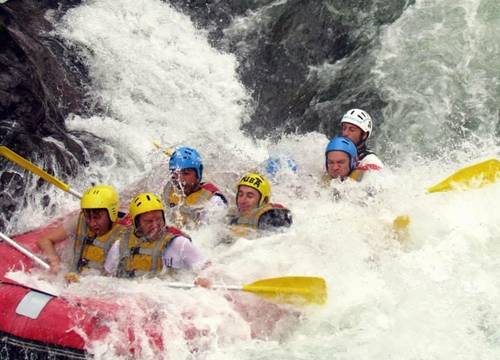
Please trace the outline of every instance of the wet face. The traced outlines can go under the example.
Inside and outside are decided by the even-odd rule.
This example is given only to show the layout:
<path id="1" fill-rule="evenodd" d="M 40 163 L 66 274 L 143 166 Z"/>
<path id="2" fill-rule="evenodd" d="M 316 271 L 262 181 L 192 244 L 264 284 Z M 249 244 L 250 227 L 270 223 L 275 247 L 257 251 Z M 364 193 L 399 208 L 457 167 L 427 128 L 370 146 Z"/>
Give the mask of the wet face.
<path id="1" fill-rule="evenodd" d="M 341 135 L 348 138 L 357 146 L 363 141 L 366 140 L 367 134 L 364 133 L 358 126 L 348 123 L 342 123 L 341 126 Z"/>
<path id="2" fill-rule="evenodd" d="M 171 178 L 174 183 L 186 196 L 191 194 L 198 188 L 199 182 L 197 178 L 196 171 L 195 169 L 180 169 L 171 172 Z"/>
<path id="3" fill-rule="evenodd" d="M 152 240 L 159 240 L 164 232 L 165 224 L 163 213 L 163 211 L 159 210 L 154 210 L 138 215 L 136 221 L 137 232 L 141 235 L 146 237 Z"/>
<path id="4" fill-rule="evenodd" d="M 107 233 L 110 229 L 112 224 L 107 210 L 105 209 L 85 209 L 83 210 L 86 223 L 92 233 L 96 236 L 101 236 Z"/>
<path id="5" fill-rule="evenodd" d="M 348 176 L 350 172 L 350 159 L 348 154 L 344 152 L 340 151 L 332 151 L 327 154 L 326 162 L 328 175 L 334 178 L 344 178 Z"/>
<path id="6" fill-rule="evenodd" d="M 257 208 L 260 200 L 260 193 L 256 190 L 250 187 L 244 185 L 238 186 L 238 191 L 236 201 L 239 212 L 243 215 L 247 215 L 253 210 Z"/>

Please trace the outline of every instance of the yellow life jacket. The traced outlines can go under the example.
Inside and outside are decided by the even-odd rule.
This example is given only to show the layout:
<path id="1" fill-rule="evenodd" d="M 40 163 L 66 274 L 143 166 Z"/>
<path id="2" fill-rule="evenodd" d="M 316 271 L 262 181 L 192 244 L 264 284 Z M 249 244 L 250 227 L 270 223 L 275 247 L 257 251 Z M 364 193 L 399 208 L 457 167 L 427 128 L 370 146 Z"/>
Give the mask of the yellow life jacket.
<path id="1" fill-rule="evenodd" d="M 260 207 L 253 210 L 250 214 L 246 215 L 230 215 L 230 219 L 229 221 L 231 234 L 235 237 L 244 237 L 249 238 L 254 237 L 257 233 L 258 228 L 260 219 L 263 214 L 271 210 L 281 209 L 285 211 L 289 210 L 281 205 L 268 203 Z"/>
<path id="2" fill-rule="evenodd" d="M 123 233 L 127 229 L 122 225 L 115 222 L 107 233 L 101 236 L 97 237 L 90 231 L 85 220 L 83 213 L 81 213 L 78 220 L 76 232 L 76 238 L 74 246 L 74 259 L 72 269 L 73 272 L 82 272 L 87 269 L 94 269 L 102 271 L 107 254 L 113 244 Z"/>
<path id="3" fill-rule="evenodd" d="M 163 261 L 162 256 L 164 251 L 170 242 L 179 235 L 167 230 L 166 234 L 159 241 L 145 241 L 137 237 L 132 229 L 125 234 L 120 243 L 120 253 L 117 277 L 131 277 L 140 276 L 148 274 L 158 274 L 163 268 Z"/>
<path id="4" fill-rule="evenodd" d="M 216 193 L 222 197 L 224 202 L 226 201 L 215 185 L 208 183 L 204 183 L 200 184 L 200 188 L 196 191 L 186 196 L 174 186 L 170 182 L 170 185 L 167 184 L 164 195 L 164 199 L 168 199 L 167 208 L 167 212 L 171 221 L 175 223 L 176 226 L 183 227 L 190 223 L 196 223 L 199 219 L 200 213 L 207 203 Z"/>
<path id="5" fill-rule="evenodd" d="M 349 179 L 350 178 L 358 182 L 362 182 L 361 181 L 365 173 L 365 170 L 358 169 L 354 169 L 349 175 Z"/>
<path id="6" fill-rule="evenodd" d="M 365 170 L 359 169 L 354 169 L 347 177 L 342 179 L 341 181 L 343 181 L 348 178 L 350 178 L 358 182 L 361 182 L 365 172 Z M 325 187 L 326 186 L 330 185 L 330 182 L 333 178 L 328 174 L 324 174 L 322 178 L 322 183 Z"/>

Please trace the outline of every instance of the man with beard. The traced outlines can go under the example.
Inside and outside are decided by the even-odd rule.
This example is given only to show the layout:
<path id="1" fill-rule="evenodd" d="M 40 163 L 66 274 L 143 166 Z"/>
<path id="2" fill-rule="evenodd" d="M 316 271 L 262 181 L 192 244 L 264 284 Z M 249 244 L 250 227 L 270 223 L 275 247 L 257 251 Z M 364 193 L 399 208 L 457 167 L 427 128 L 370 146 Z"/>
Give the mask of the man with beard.
<path id="1" fill-rule="evenodd" d="M 195 149 L 188 147 L 180 147 L 175 150 L 169 161 L 170 178 L 163 191 L 163 197 L 166 206 L 168 219 L 179 227 L 195 227 L 208 222 L 216 213 L 221 212 L 227 208 L 227 201 L 225 197 L 214 184 L 207 182 L 202 182 L 203 166 L 201 157 Z"/>
<path id="2" fill-rule="evenodd" d="M 133 225 L 109 251 L 104 267 L 107 273 L 127 278 L 148 275 L 156 275 L 169 270 L 187 269 L 197 271 L 204 269 L 209 263 L 196 247 L 192 243 L 188 236 L 174 227 L 167 226 L 165 222 L 163 205 L 159 197 L 152 193 L 140 193 L 132 201 L 129 208 L 129 213 L 132 219 Z"/>
<path id="3" fill-rule="evenodd" d="M 375 153 L 367 148 L 367 142 L 373 130 L 373 122 L 371 116 L 366 111 L 358 109 L 351 109 L 345 113 L 341 120 L 341 135 L 348 138 L 356 145 L 358 157 L 357 159 L 359 168 L 363 170 L 378 170 L 383 167 L 383 163 L 377 156 Z"/>

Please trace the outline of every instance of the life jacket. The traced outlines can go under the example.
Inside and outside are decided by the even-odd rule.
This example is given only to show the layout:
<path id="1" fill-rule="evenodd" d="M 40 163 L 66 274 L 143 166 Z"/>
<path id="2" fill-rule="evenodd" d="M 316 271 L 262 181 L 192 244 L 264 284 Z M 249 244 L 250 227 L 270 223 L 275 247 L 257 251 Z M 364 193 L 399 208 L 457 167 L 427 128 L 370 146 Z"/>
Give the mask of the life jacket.
<path id="1" fill-rule="evenodd" d="M 365 171 L 358 168 L 357 168 L 352 171 L 351 172 L 348 177 L 358 182 L 360 182 L 362 179 L 365 173 Z"/>
<path id="2" fill-rule="evenodd" d="M 187 236 L 179 230 L 173 227 L 166 227 L 166 231 L 164 235 L 160 240 L 154 241 L 145 241 L 138 237 L 132 228 L 125 234 L 120 242 L 119 258 L 119 262 L 117 274 L 118 277 L 130 277 L 141 276 L 147 274 L 156 274 L 162 271 L 163 267 L 163 253 L 171 241 L 180 236 Z"/>
<path id="3" fill-rule="evenodd" d="M 350 178 L 358 182 L 360 182 L 361 181 L 363 177 L 365 172 L 362 170 L 358 170 L 358 168 L 356 168 L 346 177 L 341 179 L 341 181 L 343 181 L 348 178 Z M 328 174 L 324 174 L 321 179 L 321 185 L 327 187 L 329 186 L 331 181 L 333 178 Z"/>
<path id="4" fill-rule="evenodd" d="M 357 167 L 349 173 L 349 175 L 345 178 L 350 178 L 358 182 L 361 182 L 366 172 L 371 171 L 376 171 L 381 170 L 381 167 L 375 164 L 371 163 L 363 164 L 359 163 Z M 332 178 L 327 172 L 326 174 L 324 174 L 322 178 L 322 182 L 325 186 L 329 185 Z M 344 178 L 341 180 L 343 181 L 346 179 Z"/>
<path id="5" fill-rule="evenodd" d="M 289 210 L 282 205 L 278 204 L 273 204 L 269 203 L 264 205 L 253 210 L 250 214 L 246 215 L 241 215 L 237 214 L 229 215 L 229 219 L 230 231 L 233 236 L 238 237 L 250 237 L 257 234 L 257 230 L 259 230 L 259 221 L 262 215 L 267 212 L 271 210 L 280 211 L 284 211 L 289 212 Z"/>
<path id="6" fill-rule="evenodd" d="M 108 251 L 117 239 L 119 239 L 126 230 L 126 227 L 117 221 L 112 226 L 110 230 L 104 235 L 97 237 L 90 231 L 84 217 L 84 213 L 80 213 L 78 220 L 76 232 L 76 237 L 74 247 L 74 259 L 72 269 L 73 272 L 81 272 L 87 269 L 95 269 L 101 271 L 103 270 L 104 264 Z"/>
<path id="7" fill-rule="evenodd" d="M 191 222 L 197 222 L 199 218 L 200 213 L 211 198 L 215 195 L 221 197 L 224 203 L 228 201 L 215 185 L 211 183 L 201 183 L 198 190 L 186 196 L 182 194 L 172 185 L 167 185 L 165 188 L 164 199 L 168 199 L 167 202 L 168 214 L 170 218 L 177 226 L 182 227 Z"/>

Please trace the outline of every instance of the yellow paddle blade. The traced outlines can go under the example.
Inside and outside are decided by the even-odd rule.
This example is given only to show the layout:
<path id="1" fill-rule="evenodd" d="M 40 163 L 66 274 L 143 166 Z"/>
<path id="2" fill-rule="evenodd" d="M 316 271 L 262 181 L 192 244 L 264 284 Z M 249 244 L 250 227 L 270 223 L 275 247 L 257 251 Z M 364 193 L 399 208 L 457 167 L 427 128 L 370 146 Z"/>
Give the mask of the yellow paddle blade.
<path id="1" fill-rule="evenodd" d="M 159 142 L 154 141 L 153 143 L 156 148 L 164 153 L 167 157 L 171 157 L 174 151 L 174 148 L 172 147 L 166 148 L 168 149 L 163 150 L 163 148 Z"/>
<path id="2" fill-rule="evenodd" d="M 78 197 L 81 197 L 81 195 L 71 190 L 69 185 L 49 174 L 40 168 L 36 166 L 26 159 L 16 153 L 5 146 L 0 146 L 0 154 L 9 160 L 15 163 L 21 167 L 39 176 L 48 182 L 67 192 L 69 192 Z"/>
<path id="3" fill-rule="evenodd" d="M 248 284 L 243 285 L 242 290 L 258 294 L 260 296 L 283 303 L 300 304 L 324 304 L 327 300 L 327 289 L 324 279 L 317 277 L 280 277 L 261 280 Z"/>
<path id="4" fill-rule="evenodd" d="M 450 191 L 456 189 L 461 189 L 480 188 L 488 184 L 496 182 L 500 179 L 500 161 L 495 159 L 491 159 L 474 165 L 472 165 L 459 170 L 444 180 L 437 184 L 428 188 L 427 191 L 430 193 L 437 192 Z"/>

